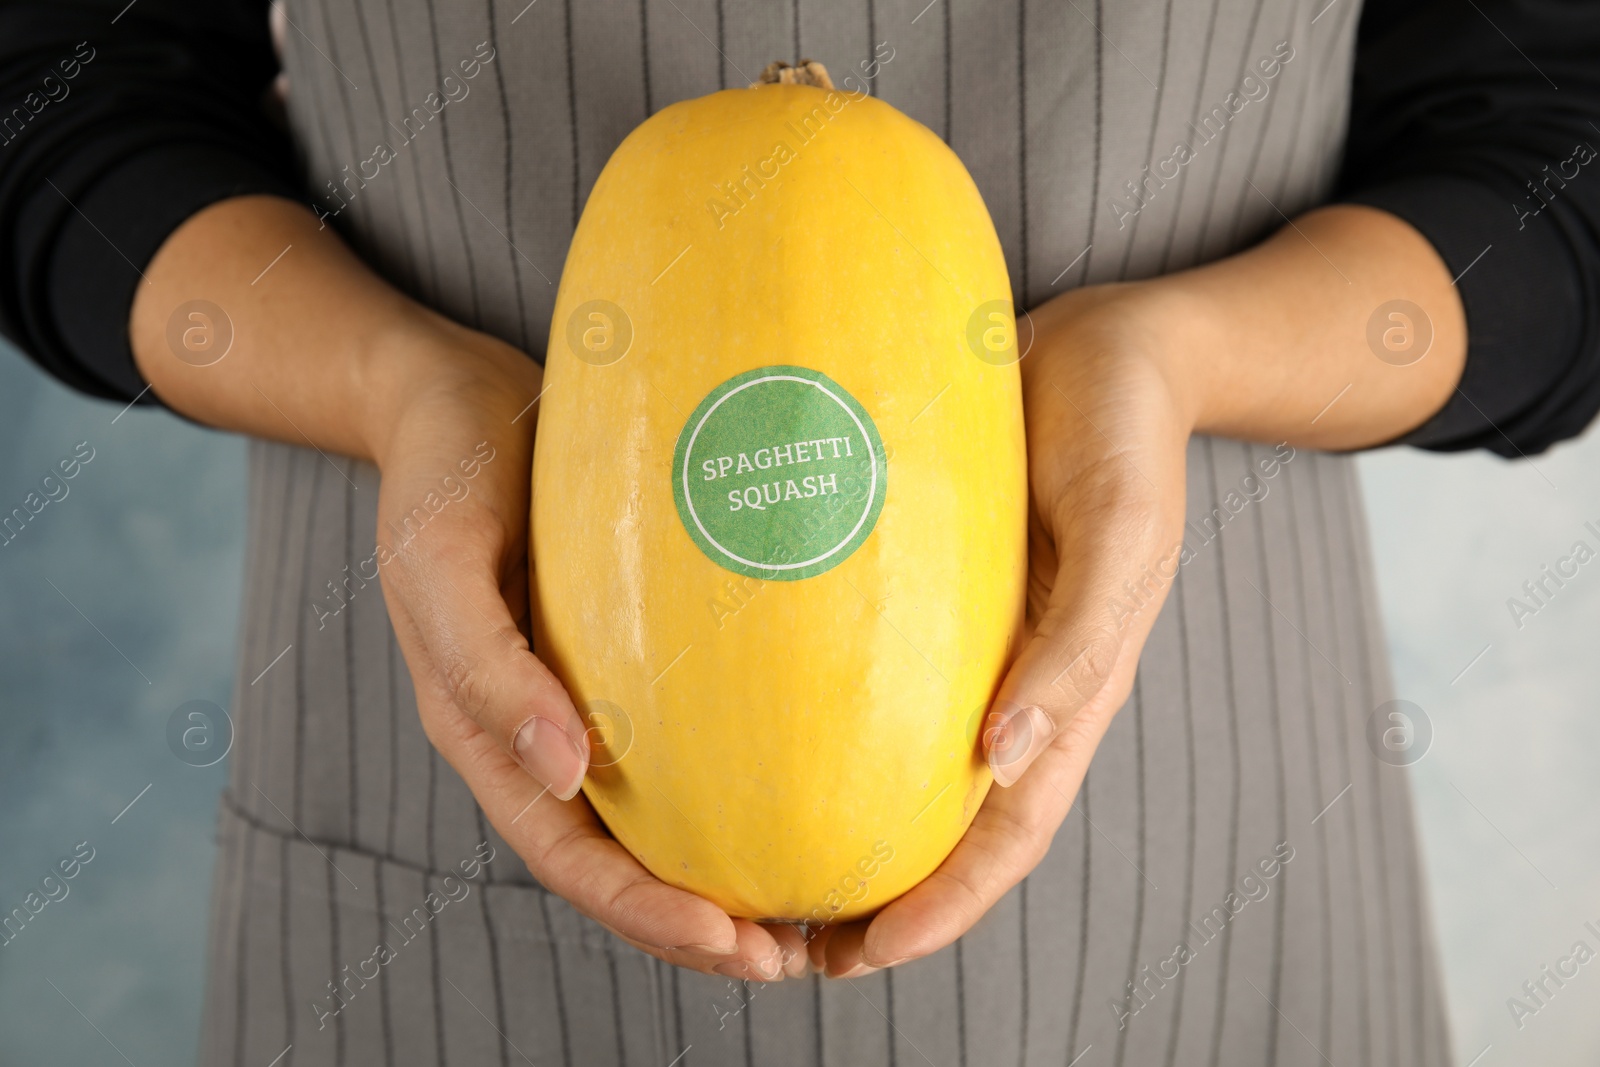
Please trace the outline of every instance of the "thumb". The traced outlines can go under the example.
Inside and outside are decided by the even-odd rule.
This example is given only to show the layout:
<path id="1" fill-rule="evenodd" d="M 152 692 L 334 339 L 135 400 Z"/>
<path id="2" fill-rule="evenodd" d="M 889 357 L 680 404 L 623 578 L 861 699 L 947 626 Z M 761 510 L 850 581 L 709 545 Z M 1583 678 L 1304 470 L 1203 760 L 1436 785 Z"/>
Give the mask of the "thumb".
<path id="1" fill-rule="evenodd" d="M 1141 650 L 1178 569 L 1182 543 L 1160 549 L 1147 548 L 1148 532 L 1131 543 L 1113 536 L 1102 541 L 1095 552 L 1083 545 L 1062 553 L 1047 606 L 1027 644 L 1008 672 L 987 717 L 982 739 L 994 780 L 1004 788 L 1015 784 L 1037 757 L 1054 744 L 1085 746 L 1090 753 L 1131 690 Z"/>
<path id="2" fill-rule="evenodd" d="M 435 685 L 457 709 L 503 747 L 523 769 L 560 800 L 570 800 L 580 789 L 590 760 L 587 727 L 561 682 L 533 653 L 513 618 L 495 578 L 498 554 L 464 531 L 457 531 L 449 554 L 406 559 L 404 552 L 391 570 L 393 592 L 401 603 L 408 661 L 416 651 L 431 670 Z"/>

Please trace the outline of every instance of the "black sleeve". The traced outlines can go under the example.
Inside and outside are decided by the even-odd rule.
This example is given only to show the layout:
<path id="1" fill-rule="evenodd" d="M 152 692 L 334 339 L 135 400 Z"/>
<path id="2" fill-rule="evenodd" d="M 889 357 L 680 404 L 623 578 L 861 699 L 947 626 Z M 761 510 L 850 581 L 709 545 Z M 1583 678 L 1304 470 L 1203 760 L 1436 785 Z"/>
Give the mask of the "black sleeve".
<path id="1" fill-rule="evenodd" d="M 1363 14 L 1357 44 L 1349 139 L 1338 199 L 1382 208 L 1409 222 L 1434 245 L 1454 276 L 1465 308 L 1470 348 L 1459 389 L 1438 413 L 1400 441 L 1436 450 L 1487 449 L 1508 457 L 1536 453 L 1583 430 L 1600 408 L 1600 21 L 1600 5 L 1591 0 L 1370 0 Z"/>
<path id="2" fill-rule="evenodd" d="M 164 240 L 181 222 L 214 201 L 250 192 L 298 196 L 290 141 L 262 106 L 277 68 L 262 0 L 108 0 L 8 0 L 0 4 L 0 330 L 49 373 L 81 392 L 128 401 L 146 388 L 133 362 L 127 331 L 128 312 L 143 270 Z"/>

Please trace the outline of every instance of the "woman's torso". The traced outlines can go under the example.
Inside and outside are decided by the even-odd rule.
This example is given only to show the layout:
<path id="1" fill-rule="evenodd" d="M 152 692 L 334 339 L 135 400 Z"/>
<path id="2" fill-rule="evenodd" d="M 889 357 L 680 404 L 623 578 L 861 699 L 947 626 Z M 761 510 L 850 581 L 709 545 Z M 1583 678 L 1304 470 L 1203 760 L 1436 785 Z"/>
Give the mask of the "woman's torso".
<path id="1" fill-rule="evenodd" d="M 668 1063 L 692 1044 L 684 1063 L 1133 1063 L 1446 1063 L 1448 1058 L 1405 779 L 1366 750 L 1363 723 L 1389 692 L 1385 659 L 1374 619 L 1358 491 L 1349 459 L 1197 439 L 1189 454 L 1190 562 L 1184 566 L 1149 641 L 1134 694 L 1106 736 L 1078 802 L 1039 869 L 957 945 L 926 960 L 851 983 L 789 982 L 745 1000 L 722 982 L 664 968 L 617 943 L 538 888 L 502 844 L 486 883 L 334 1016 L 317 1012 L 326 989 L 489 832 L 460 780 L 428 749 L 375 583 L 335 612 L 327 585 L 373 551 L 376 472 L 277 444 L 252 446 L 251 544 L 237 708 L 241 732 L 223 817 L 206 1049 L 215 1062 L 266 1062 L 292 1043 L 294 1062 Z M 750 82 L 770 59 L 816 58 L 944 136 L 971 171 L 996 223 L 1020 306 L 1032 306 L 1071 286 L 1158 274 L 1228 254 L 1329 194 L 1343 135 L 1358 0 L 1257 0 L 756 2 L 752 0 L 294 0 L 285 45 L 291 119 L 319 205 L 373 263 L 421 300 L 540 356 L 567 244 L 587 193 L 614 146 L 646 116 L 674 101 Z M 1280 844 L 1295 851 L 1254 901 L 1240 880 Z M 1202 940 L 1231 891 L 1248 902 Z M 1178 941 L 1194 955 L 1165 980 Z"/>

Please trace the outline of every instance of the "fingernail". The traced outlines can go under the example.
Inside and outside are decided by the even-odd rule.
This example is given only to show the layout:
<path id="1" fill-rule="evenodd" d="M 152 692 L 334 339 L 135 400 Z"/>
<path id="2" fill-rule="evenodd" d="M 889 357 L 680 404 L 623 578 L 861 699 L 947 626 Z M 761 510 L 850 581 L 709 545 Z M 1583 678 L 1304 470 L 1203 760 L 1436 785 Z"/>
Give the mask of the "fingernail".
<path id="1" fill-rule="evenodd" d="M 867 976 L 881 969 L 864 963 L 859 963 L 847 971 L 831 976 L 840 979 L 854 979 Z"/>
<path id="2" fill-rule="evenodd" d="M 1037 756 L 1048 744 L 1055 731 L 1054 721 L 1037 704 L 998 713 L 998 719 L 988 732 L 989 748 L 988 761 L 995 780 L 1001 787 L 1009 787 L 1018 780 Z"/>
<path id="3" fill-rule="evenodd" d="M 521 726 L 515 735 L 514 750 L 524 769 L 562 801 L 571 799 L 580 789 L 586 769 L 586 756 L 560 726 L 548 719 L 536 716 Z"/>
<path id="4" fill-rule="evenodd" d="M 742 961 L 733 961 L 716 965 L 713 969 L 717 973 L 731 979 L 743 981 L 753 980 L 766 981 L 778 981 L 782 979 L 783 973 L 781 967 L 776 969 L 773 975 L 765 975 L 758 969 Z"/>

